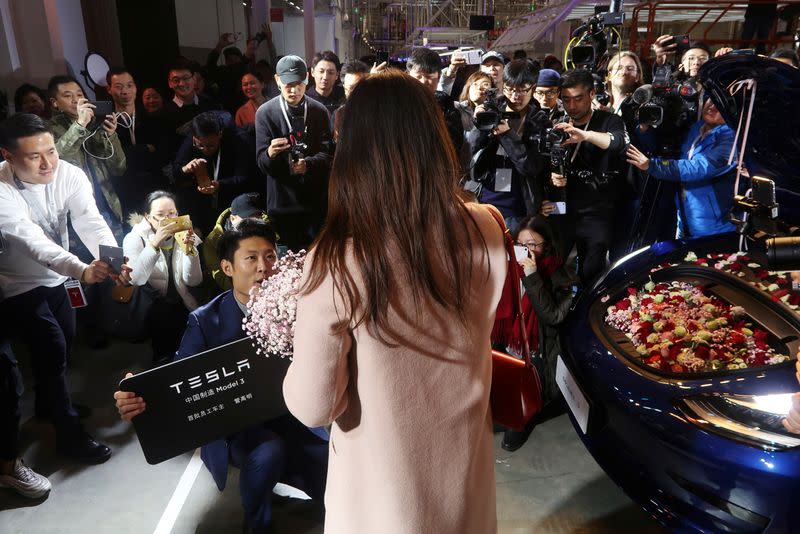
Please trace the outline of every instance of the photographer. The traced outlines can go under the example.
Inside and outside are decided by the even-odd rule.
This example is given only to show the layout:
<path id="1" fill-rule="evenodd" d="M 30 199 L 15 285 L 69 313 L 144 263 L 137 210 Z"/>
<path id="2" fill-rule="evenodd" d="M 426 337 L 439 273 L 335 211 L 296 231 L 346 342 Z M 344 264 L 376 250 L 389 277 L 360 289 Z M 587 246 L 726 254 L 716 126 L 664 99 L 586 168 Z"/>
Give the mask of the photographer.
<path id="1" fill-rule="evenodd" d="M 735 227 L 729 218 L 733 202 L 735 171 L 735 162 L 728 164 L 728 157 L 734 142 L 734 132 L 725 122 L 713 102 L 708 98 L 702 109 L 702 119 L 693 125 L 683 143 L 680 160 L 668 160 L 657 158 L 649 158 L 632 144 L 627 151 L 628 162 L 657 179 L 677 183 L 679 187 L 675 199 L 678 211 L 677 224 L 677 237 L 682 238 L 703 236 L 733 231 Z"/>
<path id="2" fill-rule="evenodd" d="M 177 154 L 173 167 L 173 175 L 175 179 L 175 190 L 180 203 L 191 217 L 194 225 L 206 235 L 213 229 L 217 212 L 230 205 L 233 199 L 240 194 L 253 190 L 257 186 L 254 179 L 256 175 L 252 157 L 252 148 L 241 131 L 225 127 L 216 112 L 203 112 L 191 120 L 191 135 L 186 137 Z"/>
<path id="3" fill-rule="evenodd" d="M 687 50 L 679 50 L 675 38 L 671 35 L 662 35 L 656 39 L 653 45 L 653 50 L 656 58 L 655 65 L 663 65 L 668 64 L 667 54 L 674 52 L 680 53 L 680 62 L 677 69 L 680 75 L 679 79 L 695 78 L 701 67 L 710 59 L 711 55 L 710 49 L 706 44 L 699 42 L 692 42 Z"/>
<path id="4" fill-rule="evenodd" d="M 561 77 L 559 73 L 552 69 L 543 69 L 539 71 L 538 78 L 534 92 L 534 97 L 544 112 L 548 112 L 548 117 L 552 123 L 562 122 L 566 117 L 566 113 L 560 100 L 559 96 Z"/>
<path id="5" fill-rule="evenodd" d="M 532 99 L 533 88 L 537 80 L 536 74 L 525 60 L 514 60 L 505 66 L 504 75 L 503 96 L 493 101 L 487 97 L 483 104 L 476 106 L 475 113 L 476 128 L 468 133 L 467 138 L 473 157 L 471 179 L 464 185 L 465 189 L 473 193 L 480 202 L 494 205 L 504 217 L 508 228 L 513 233 L 522 218 L 538 213 L 541 202 L 541 181 L 536 178 L 544 166 L 535 139 L 543 127 L 547 117 Z M 487 116 L 499 119 L 487 124 Z M 502 118 L 507 113 L 509 118 Z"/>
<path id="6" fill-rule="evenodd" d="M 305 97 L 308 71 L 305 63 L 299 56 L 284 56 L 278 63 L 276 79 L 282 93 L 260 107 L 256 114 L 256 150 L 258 166 L 267 177 L 266 185 L 267 210 L 283 245 L 295 251 L 308 247 L 322 227 L 327 207 L 328 178 L 332 159 L 331 124 L 327 109 L 317 101 Z"/>
<path id="7" fill-rule="evenodd" d="M 575 147 L 567 150 L 565 168 L 566 176 L 558 172 L 552 172 L 551 181 L 555 187 L 566 187 L 566 214 L 558 223 L 562 241 L 562 257 L 567 258 L 573 246 L 577 248 L 578 267 L 577 271 L 582 284 L 586 287 L 605 267 L 612 237 L 618 190 L 624 163 L 623 156 L 628 140 L 623 121 L 620 117 L 604 110 L 592 110 L 592 103 L 595 97 L 594 80 L 591 73 L 586 70 L 574 70 L 563 74 L 561 88 L 561 100 L 571 121 L 555 125 L 555 129 L 563 131 L 568 137 L 562 144 L 567 147 Z M 547 205 L 545 211 L 551 210 Z"/>

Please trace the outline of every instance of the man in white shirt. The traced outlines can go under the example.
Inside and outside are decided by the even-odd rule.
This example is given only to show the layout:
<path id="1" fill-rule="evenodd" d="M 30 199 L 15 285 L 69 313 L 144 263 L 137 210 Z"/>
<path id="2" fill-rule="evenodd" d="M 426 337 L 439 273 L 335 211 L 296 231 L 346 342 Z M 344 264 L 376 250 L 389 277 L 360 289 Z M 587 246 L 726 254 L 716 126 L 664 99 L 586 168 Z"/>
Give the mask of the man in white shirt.
<path id="1" fill-rule="evenodd" d="M 118 274 L 112 273 L 110 265 L 98 260 L 86 264 L 68 251 L 67 215 L 81 240 L 96 258 L 99 254 L 99 245 L 118 246 L 111 231 L 96 206 L 89 179 L 80 168 L 59 159 L 53 136 L 39 116 L 21 113 L 0 124 L 0 152 L 6 161 L 0 164 L 0 228 L 5 246 L 0 258 L 0 344 L 15 333 L 29 346 L 36 387 L 37 412 L 46 414 L 55 425 L 59 451 L 85 463 L 102 463 L 111 456 L 110 449 L 92 438 L 84 429 L 71 403 L 66 382 L 66 362 L 75 327 L 75 313 L 72 305 L 81 294 L 76 287 L 67 291 L 65 284 L 70 278 L 88 284 L 100 283 L 111 275 L 119 284 L 130 281 L 128 266 L 124 266 Z M 37 497 L 49 491 L 49 483 L 21 463 L 16 451 L 21 385 L 7 374 L 16 367 L 0 365 L 5 375 L 0 377 L 0 469 L 0 486 L 9 486 L 26 496 Z M 16 395 L 4 390 L 14 387 Z"/>

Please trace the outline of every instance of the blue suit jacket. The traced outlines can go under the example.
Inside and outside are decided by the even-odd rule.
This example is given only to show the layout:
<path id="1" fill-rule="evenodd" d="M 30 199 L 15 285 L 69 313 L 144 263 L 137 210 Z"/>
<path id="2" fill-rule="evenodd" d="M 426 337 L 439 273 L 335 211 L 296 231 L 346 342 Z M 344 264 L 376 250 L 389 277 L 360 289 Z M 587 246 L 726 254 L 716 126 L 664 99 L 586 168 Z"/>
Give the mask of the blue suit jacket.
<path id="1" fill-rule="evenodd" d="M 181 359 L 246 337 L 242 327 L 244 316 L 231 290 L 221 294 L 189 315 L 187 326 L 176 354 L 176 359 Z M 220 439 L 203 446 L 201 450 L 201 457 L 221 492 L 226 485 L 229 460 L 228 443 L 226 439 Z M 328 439 L 327 431 L 322 428 L 309 430 L 324 440 Z"/>
<path id="2" fill-rule="evenodd" d="M 242 323 L 244 316 L 235 299 L 233 293 L 229 290 L 216 297 L 211 301 L 190 314 L 187 322 L 187 326 L 176 354 L 176 359 L 181 359 L 242 338 L 246 335 L 242 329 Z M 226 484 L 229 459 L 228 445 L 226 439 L 220 439 L 205 445 L 201 449 L 201 458 L 213 477 L 219 489 L 223 490 Z"/>

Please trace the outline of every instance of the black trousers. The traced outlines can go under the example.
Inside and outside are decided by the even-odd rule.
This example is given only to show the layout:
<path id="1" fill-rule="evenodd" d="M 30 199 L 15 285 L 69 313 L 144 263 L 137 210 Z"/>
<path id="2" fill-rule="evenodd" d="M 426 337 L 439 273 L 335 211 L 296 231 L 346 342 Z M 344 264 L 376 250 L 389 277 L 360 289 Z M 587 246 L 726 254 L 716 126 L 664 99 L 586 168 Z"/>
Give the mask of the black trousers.
<path id="1" fill-rule="evenodd" d="M 558 217 L 557 225 L 561 242 L 561 252 L 563 258 L 567 258 L 574 245 L 577 250 L 577 273 L 583 287 L 588 288 L 607 266 L 609 250 L 612 238 L 614 215 L 612 209 L 602 208 L 583 208 L 571 213 L 567 204 L 568 215 Z"/>
<path id="2" fill-rule="evenodd" d="M 19 426 L 21 417 L 20 400 L 24 390 L 22 377 L 8 340 L 3 333 L 0 339 L 0 460 L 14 460 L 18 455 L 18 448 Z"/>
<path id="3" fill-rule="evenodd" d="M 50 416 L 58 432 L 70 433 L 82 429 L 78 416 L 71 404 L 67 383 L 67 360 L 75 330 L 75 312 L 71 307 L 63 284 L 52 288 L 38 287 L 25 293 L 6 299 L 0 306 L 0 320 L 4 326 L 6 334 L 19 336 L 29 349 L 35 386 L 36 412 Z M 0 420 L 9 421 L 19 409 L 19 396 L 14 402 L 10 394 L 7 398 L 13 402 L 2 404 Z M 5 432 L 0 440 L 6 442 Z"/>
<path id="4" fill-rule="evenodd" d="M 189 312 L 183 302 L 169 302 L 164 298 L 155 299 L 148 315 L 148 321 L 153 353 L 153 363 L 171 362 L 174 358 L 187 324 Z"/>

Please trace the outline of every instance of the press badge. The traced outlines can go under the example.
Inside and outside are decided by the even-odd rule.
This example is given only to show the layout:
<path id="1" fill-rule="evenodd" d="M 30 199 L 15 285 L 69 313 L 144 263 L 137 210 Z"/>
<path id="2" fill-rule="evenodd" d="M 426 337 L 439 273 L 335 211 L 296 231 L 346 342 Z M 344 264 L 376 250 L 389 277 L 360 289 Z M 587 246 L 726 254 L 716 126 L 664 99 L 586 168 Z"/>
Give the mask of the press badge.
<path id="1" fill-rule="evenodd" d="M 70 304 L 72 308 L 81 308 L 87 306 L 86 298 L 80 282 L 73 279 L 69 279 L 63 284 L 68 297 Z"/>

